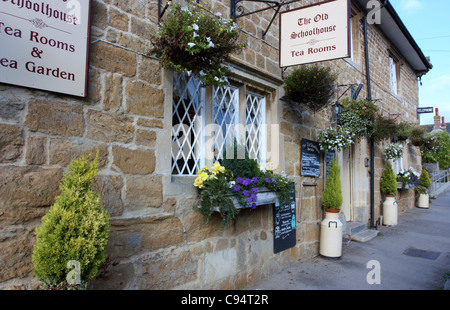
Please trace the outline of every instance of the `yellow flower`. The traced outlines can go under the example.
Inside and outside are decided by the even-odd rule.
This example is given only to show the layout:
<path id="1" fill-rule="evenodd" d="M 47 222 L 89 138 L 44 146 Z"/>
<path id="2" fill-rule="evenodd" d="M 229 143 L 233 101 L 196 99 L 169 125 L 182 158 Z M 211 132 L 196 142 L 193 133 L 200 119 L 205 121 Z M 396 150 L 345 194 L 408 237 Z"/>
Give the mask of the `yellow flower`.
<path id="1" fill-rule="evenodd" d="M 221 166 L 219 162 L 215 162 L 212 167 L 213 173 L 215 174 L 219 172 L 223 172 L 225 171 L 225 167 Z"/>
<path id="2" fill-rule="evenodd" d="M 206 172 L 202 172 L 199 176 L 202 181 L 204 181 L 208 179 L 208 174 Z"/>
<path id="3" fill-rule="evenodd" d="M 198 176 L 194 182 L 194 186 L 198 187 L 199 188 L 203 188 L 204 186 L 203 181 L 200 176 L 199 177 Z"/>

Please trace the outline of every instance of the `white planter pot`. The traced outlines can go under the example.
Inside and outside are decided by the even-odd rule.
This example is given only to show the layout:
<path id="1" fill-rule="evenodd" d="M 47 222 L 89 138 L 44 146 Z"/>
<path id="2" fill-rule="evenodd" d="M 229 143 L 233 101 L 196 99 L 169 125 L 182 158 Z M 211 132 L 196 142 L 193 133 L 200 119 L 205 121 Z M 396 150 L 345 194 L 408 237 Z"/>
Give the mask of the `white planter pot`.
<path id="1" fill-rule="evenodd" d="M 324 257 L 329 258 L 340 258 L 342 255 L 342 247 L 343 225 L 339 218 L 339 212 L 330 212 L 326 210 L 326 214 L 325 219 L 321 222 L 320 237 L 320 247 L 319 254 Z"/>
<path id="2" fill-rule="evenodd" d="M 428 209 L 429 207 L 429 195 L 427 194 L 420 194 L 418 200 L 418 202 L 417 207 L 421 208 L 425 208 Z"/>
<path id="3" fill-rule="evenodd" d="M 383 225 L 390 226 L 394 226 L 398 224 L 398 205 L 396 201 L 395 200 L 395 196 L 386 196 L 386 198 L 383 204 Z"/>

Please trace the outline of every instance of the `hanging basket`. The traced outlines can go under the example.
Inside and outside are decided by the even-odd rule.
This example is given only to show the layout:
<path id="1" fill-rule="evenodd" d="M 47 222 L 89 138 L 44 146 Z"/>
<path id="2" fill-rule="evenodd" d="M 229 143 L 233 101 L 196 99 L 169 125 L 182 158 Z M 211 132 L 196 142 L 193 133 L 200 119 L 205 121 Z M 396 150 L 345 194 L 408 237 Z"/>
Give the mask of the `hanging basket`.
<path id="1" fill-rule="evenodd" d="M 226 58 L 232 53 L 239 50 L 246 45 L 240 37 L 240 29 L 238 25 L 231 20 L 227 20 L 222 18 L 220 13 L 212 14 L 207 11 L 202 9 L 199 5 L 191 5 L 181 6 L 175 3 L 170 3 L 170 10 L 167 14 L 165 19 L 161 24 L 156 35 L 151 39 L 153 46 L 153 51 L 160 60 L 164 68 L 184 72 L 192 73 L 198 75 L 200 80 L 205 85 L 214 85 L 218 86 L 228 84 L 226 76 L 231 71 L 225 63 Z"/>

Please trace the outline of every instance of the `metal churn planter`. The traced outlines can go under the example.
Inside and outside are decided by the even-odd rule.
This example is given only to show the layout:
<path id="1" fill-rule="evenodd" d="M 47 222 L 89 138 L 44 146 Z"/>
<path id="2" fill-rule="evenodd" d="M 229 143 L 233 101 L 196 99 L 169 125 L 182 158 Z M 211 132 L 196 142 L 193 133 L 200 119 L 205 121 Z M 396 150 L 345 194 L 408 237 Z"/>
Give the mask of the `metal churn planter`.
<path id="1" fill-rule="evenodd" d="M 342 248 L 343 226 L 342 222 L 339 219 L 339 210 L 326 209 L 326 214 L 325 219 L 321 222 L 320 241 L 320 248 L 319 253 L 322 257 L 329 258 L 337 259 L 341 258 L 342 254 Z"/>

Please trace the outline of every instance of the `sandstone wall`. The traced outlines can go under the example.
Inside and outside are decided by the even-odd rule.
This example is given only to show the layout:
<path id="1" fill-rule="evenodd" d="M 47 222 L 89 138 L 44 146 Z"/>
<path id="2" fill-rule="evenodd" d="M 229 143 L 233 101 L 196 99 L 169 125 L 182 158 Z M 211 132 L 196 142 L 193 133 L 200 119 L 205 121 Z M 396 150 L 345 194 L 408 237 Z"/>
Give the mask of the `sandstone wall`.
<path id="1" fill-rule="evenodd" d="M 318 179 L 300 176 L 300 147 L 302 138 L 316 140 L 320 130 L 329 127 L 330 110 L 313 113 L 301 109 L 293 110 L 282 100 L 281 71 L 278 65 L 278 17 L 274 21 L 265 40 L 261 40 L 261 31 L 265 30 L 272 16 L 269 12 L 251 15 L 243 20 L 249 43 L 248 48 L 232 57 L 234 62 L 249 72 L 255 69 L 271 83 L 269 88 L 262 79 L 255 87 L 266 88 L 270 100 L 271 122 L 279 126 L 280 135 L 271 138 L 279 147 L 280 171 L 285 171 L 296 183 L 297 211 L 297 246 L 279 254 L 273 254 L 273 223 L 271 206 L 242 211 L 234 225 L 220 233 L 221 219 L 216 213 L 207 225 L 203 225 L 203 216 L 194 210 L 196 194 L 192 178 L 171 177 L 170 145 L 172 112 L 171 73 L 162 69 L 156 59 L 148 56 L 150 49 L 149 35 L 155 32 L 157 23 L 157 1 L 93 0 L 89 76 L 89 96 L 84 99 L 4 84 L 0 84 L 0 267 L 0 288 L 37 288 L 38 282 L 32 272 L 32 248 L 35 241 L 34 231 L 59 192 L 59 183 L 68 164 L 79 155 L 100 151 L 100 170 L 93 187 L 102 195 L 102 202 L 111 215 L 111 236 L 107 248 L 109 259 L 101 276 L 92 284 L 92 288 L 119 289 L 171 289 L 176 288 L 235 289 L 244 287 L 289 263 L 318 255 L 319 223 L 323 217 L 320 199 L 324 184 L 323 175 Z M 384 49 L 388 44 L 376 27 L 371 26 L 369 33 L 375 98 L 383 99 L 381 104 L 393 113 L 405 110 L 407 119 L 416 123 L 415 108 L 418 104 L 417 83 L 407 64 L 402 68 L 403 101 L 390 95 L 386 69 L 388 65 Z M 326 61 L 339 75 L 339 84 L 365 82 L 364 65 L 347 60 Z M 376 185 L 382 173 L 382 147 L 376 149 Z M 229 1 L 214 1 L 212 6 L 225 16 L 229 14 Z M 247 2 L 248 8 L 261 8 L 263 4 Z M 290 7 L 307 4 L 313 1 L 299 1 Z M 378 184 L 376 201 L 381 201 Z M 365 87 L 359 98 L 367 96 Z"/>

